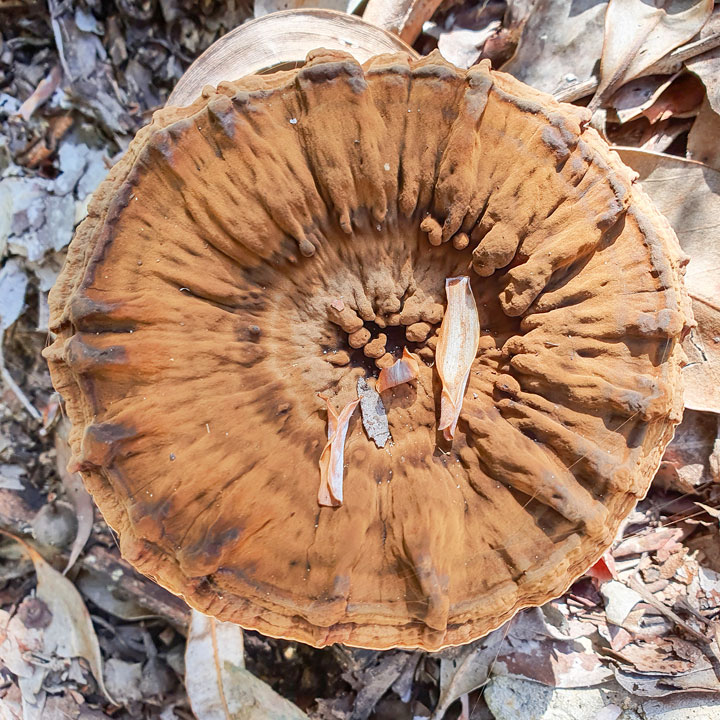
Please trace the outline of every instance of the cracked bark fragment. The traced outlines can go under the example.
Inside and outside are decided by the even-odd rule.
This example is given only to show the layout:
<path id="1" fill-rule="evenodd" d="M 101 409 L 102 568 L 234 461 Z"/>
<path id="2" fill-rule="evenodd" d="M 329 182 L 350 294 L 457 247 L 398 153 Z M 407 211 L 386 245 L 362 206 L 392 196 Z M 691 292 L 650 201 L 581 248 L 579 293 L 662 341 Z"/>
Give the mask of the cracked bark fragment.
<path id="1" fill-rule="evenodd" d="M 378 448 L 383 448 L 390 437 L 387 415 L 380 395 L 374 388 L 370 386 L 365 378 L 358 378 L 357 385 L 357 390 L 360 402 L 362 422 L 368 437 L 373 440 Z"/>

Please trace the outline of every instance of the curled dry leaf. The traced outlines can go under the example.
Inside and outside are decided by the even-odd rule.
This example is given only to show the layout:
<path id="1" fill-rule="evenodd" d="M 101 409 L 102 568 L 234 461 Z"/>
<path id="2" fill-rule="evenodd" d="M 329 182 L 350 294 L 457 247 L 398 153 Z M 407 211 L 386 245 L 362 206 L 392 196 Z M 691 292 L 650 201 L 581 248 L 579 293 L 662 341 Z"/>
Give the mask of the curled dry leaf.
<path id="1" fill-rule="evenodd" d="M 638 117 L 658 99 L 662 93 L 674 80 L 675 76 L 657 75 L 651 75 L 637 78 L 627 83 L 617 90 L 607 104 L 615 109 L 619 122 L 625 123 Z"/>
<path id="2" fill-rule="evenodd" d="M 419 364 L 420 360 L 418 356 L 404 348 L 402 358 L 398 360 L 390 367 L 382 369 L 379 375 L 376 385 L 377 392 L 381 393 L 386 390 L 411 381 L 417 378 L 419 373 Z"/>
<path id="3" fill-rule="evenodd" d="M 307 720 L 307 716 L 298 708 L 245 669 L 243 633 L 242 629 L 233 623 L 221 622 L 193 610 L 188 634 L 185 657 L 185 683 L 192 711 L 198 720 Z"/>
<path id="4" fill-rule="evenodd" d="M 325 506 L 336 507 L 342 505 L 343 497 L 344 446 L 350 418 L 360 401 L 359 397 L 345 406 L 338 416 L 328 399 L 326 399 L 328 418 L 328 441 L 322 453 L 319 461 L 321 477 L 320 487 L 318 493 L 318 504 Z"/>
<path id="5" fill-rule="evenodd" d="M 495 34 L 502 24 L 498 21 L 492 21 L 481 29 L 469 29 L 462 27 L 454 27 L 446 31 L 441 30 L 438 35 L 438 48 L 443 57 L 458 67 L 469 68 L 478 61 L 485 42 Z"/>
<path id="6" fill-rule="evenodd" d="M 443 387 L 441 399 L 441 413 L 439 430 L 443 430 L 446 440 L 452 439 L 459 416 L 470 371 L 478 349 L 480 334 L 480 324 L 476 305 L 468 276 L 446 279 L 447 307 L 440 330 L 436 353 L 436 363 Z"/>
<path id="7" fill-rule="evenodd" d="M 618 148 L 621 159 L 639 173 L 642 186 L 675 230 L 683 250 L 690 258 L 685 277 L 685 283 L 691 298 L 697 327 L 693 328 L 683 344 L 689 361 L 683 372 L 685 388 L 685 406 L 694 410 L 720 413 L 720 242 L 717 237 L 720 226 L 720 173 L 700 163 L 673 156 L 627 148 Z"/>
<path id="8" fill-rule="evenodd" d="M 605 17 L 605 32 L 602 52 L 600 82 L 591 106 L 596 109 L 605 95 L 624 82 L 638 76 L 657 61 L 698 33 L 709 17 L 713 7 L 713 0 L 700 0 L 690 4 L 685 0 L 610 0 Z"/>
<path id="9" fill-rule="evenodd" d="M 688 73 L 683 75 L 669 85 L 650 106 L 643 110 L 642 114 L 652 123 L 668 119 L 672 117 L 679 118 L 684 118 L 696 115 L 705 95 L 704 86 L 696 76 Z"/>

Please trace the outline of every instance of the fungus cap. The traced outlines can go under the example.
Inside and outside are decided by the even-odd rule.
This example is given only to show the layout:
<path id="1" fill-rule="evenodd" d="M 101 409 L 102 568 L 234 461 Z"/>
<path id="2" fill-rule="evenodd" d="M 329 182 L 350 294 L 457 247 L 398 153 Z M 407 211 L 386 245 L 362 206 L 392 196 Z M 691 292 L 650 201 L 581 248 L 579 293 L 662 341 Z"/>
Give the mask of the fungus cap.
<path id="1" fill-rule="evenodd" d="M 588 125 L 586 110 L 557 102 L 483 63 L 463 72 L 434 53 L 416 61 L 403 54 L 377 56 L 360 65 L 347 54 L 317 49 L 301 69 L 223 83 L 187 107 L 159 110 L 94 196 L 50 299 L 54 343 L 46 351 L 55 385 L 66 401 L 74 463 L 120 541 L 122 553 L 135 566 L 203 612 L 269 634 L 322 646 L 336 641 L 375 649 L 396 646 L 436 649 L 473 640 L 503 623 L 519 609 L 557 597 L 603 553 L 637 500 L 644 495 L 682 411 L 680 342 L 691 318 L 681 278 L 684 261 L 671 229 L 618 158 Z M 420 359 L 418 379 L 382 392 L 391 440 L 378 448 L 366 434 L 359 411 L 351 417 L 345 445 L 344 499 L 340 507 L 318 506 L 319 459 L 328 438 L 325 399 L 338 412 L 357 398 L 357 383 L 401 356 L 405 346 Z M 479 318 L 480 339 L 452 440 L 438 432 L 442 387 L 433 364 L 449 278 L 468 275 Z"/>

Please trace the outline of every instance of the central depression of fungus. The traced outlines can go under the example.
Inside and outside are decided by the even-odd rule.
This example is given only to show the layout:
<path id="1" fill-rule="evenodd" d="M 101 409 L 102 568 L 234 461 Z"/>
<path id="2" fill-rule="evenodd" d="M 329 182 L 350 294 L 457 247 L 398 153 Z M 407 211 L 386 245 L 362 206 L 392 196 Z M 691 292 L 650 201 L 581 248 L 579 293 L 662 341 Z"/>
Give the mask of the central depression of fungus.
<path id="1" fill-rule="evenodd" d="M 690 321 L 681 279 L 683 260 L 673 233 L 615 155 L 588 126 L 586 110 L 562 104 L 483 64 L 462 72 L 434 54 L 417 61 L 387 54 L 360 66 L 346 54 L 318 50 L 301 69 L 221 84 L 188 107 L 160 109 L 98 189 L 50 298 L 54 342 L 46 351 L 56 388 L 67 400 L 73 459 L 130 562 L 203 612 L 265 633 L 312 643 L 436 648 L 469 641 L 500 625 L 519 609 L 559 595 L 602 554 L 638 498 L 643 496 L 681 413 L 680 340 Z M 344 447 L 344 499 L 340 507 L 318 507 L 319 460 L 329 437 L 326 398 L 338 412 L 357 399 L 357 385 L 403 357 L 404 348 L 418 358 L 418 378 L 381 393 L 391 439 L 378 448 L 353 412 Z M 446 302 L 445 280 L 468 275 L 481 328 L 452 439 L 440 430 L 442 384 L 434 364 Z"/>

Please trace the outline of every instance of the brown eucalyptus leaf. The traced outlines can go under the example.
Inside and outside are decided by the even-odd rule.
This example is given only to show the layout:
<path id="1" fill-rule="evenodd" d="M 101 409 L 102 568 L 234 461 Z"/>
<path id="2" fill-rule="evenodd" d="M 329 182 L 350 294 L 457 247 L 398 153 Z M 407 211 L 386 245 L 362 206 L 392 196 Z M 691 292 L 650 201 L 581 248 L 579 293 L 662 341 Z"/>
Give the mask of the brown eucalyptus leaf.
<path id="1" fill-rule="evenodd" d="M 653 152 L 665 152 L 679 136 L 688 132 L 691 128 L 693 123 L 692 119 L 681 120 L 669 119 L 670 120 L 661 121 L 651 126 L 653 132 L 641 146 L 641 149 Z"/>
<path id="2" fill-rule="evenodd" d="M 411 44 L 416 40 L 422 29 L 423 24 L 430 19 L 440 4 L 441 0 L 369 0 L 362 17 L 365 21 L 396 34 L 404 41 Z"/>
<path id="3" fill-rule="evenodd" d="M 650 106 L 643 110 L 643 114 L 652 123 L 671 118 L 682 118 L 694 116 L 702 103 L 705 96 L 704 87 L 695 75 L 687 73 L 682 75 L 671 83 Z"/>
<path id="4" fill-rule="evenodd" d="M 495 34 L 502 24 L 498 21 L 493 21 L 481 29 L 471 29 L 455 26 L 446 31 L 440 31 L 438 38 L 438 49 L 444 58 L 458 67 L 469 68 L 478 61 L 485 42 Z"/>
<path id="5" fill-rule="evenodd" d="M 37 576 L 37 597 L 45 603 L 52 616 L 50 624 L 45 628 L 43 636 L 43 648 L 45 653 L 65 658 L 83 657 L 87 662 L 100 689 L 110 702 L 114 702 L 105 688 L 102 672 L 102 662 L 98 640 L 88 611 L 80 594 L 70 580 L 50 566 L 30 545 L 24 545 L 33 562 Z"/>
<path id="6" fill-rule="evenodd" d="M 294 9 L 317 8 L 332 10 L 348 13 L 352 13 L 359 3 L 357 0 L 255 0 L 253 7 L 253 12 L 255 19 L 274 12 Z"/>
<path id="7" fill-rule="evenodd" d="M 37 86 L 30 96 L 26 99 L 18 110 L 18 114 L 26 121 L 28 121 L 36 109 L 48 100 L 59 86 L 62 79 L 62 70 L 59 65 L 55 65 L 48 74 Z"/>
<path id="8" fill-rule="evenodd" d="M 221 622 L 193 610 L 188 635 L 185 656 L 185 685 L 192 710 L 197 720 L 308 720 L 306 715 L 296 706 L 281 696 L 265 683 L 245 669 L 243 632 L 240 627 L 231 623 Z"/>
<path id="9" fill-rule="evenodd" d="M 561 92 L 592 78 L 597 60 L 601 53 L 603 40 L 603 20 L 607 4 L 606 0 L 582 0 L 570 3 L 565 0 L 539 0 L 528 17 L 514 55 L 501 69 L 536 88 L 550 93 Z"/>
<path id="10" fill-rule="evenodd" d="M 697 0 L 693 3 L 686 0 L 610 0 L 605 17 L 605 33 L 602 51 L 600 80 L 593 103 L 597 106 L 602 98 L 610 91 L 626 81 L 638 76 L 657 61 L 698 33 L 710 16 L 713 6 L 713 0 Z"/>
<path id="11" fill-rule="evenodd" d="M 720 413 L 720 172 L 700 163 L 674 156 L 627 148 L 616 148 L 624 162 L 638 172 L 644 189 L 675 230 L 683 250 L 690 258 L 685 277 L 685 283 L 691 298 L 697 326 L 690 333 L 683 344 L 690 363 L 683 370 L 685 389 L 685 406 L 691 409 Z"/>
<path id="12" fill-rule="evenodd" d="M 657 486 L 686 494 L 694 494 L 700 485 L 713 482 L 720 482 L 720 478 L 712 456 L 720 449 L 720 417 L 714 414 L 686 409 L 681 423 L 676 429 L 675 436 L 666 450 L 653 483 Z"/>
<path id="13" fill-rule="evenodd" d="M 644 110 L 652 105 L 673 80 L 675 76 L 659 75 L 650 75 L 643 77 L 637 78 L 627 83 L 617 90 L 607 104 L 614 108 L 621 124 L 625 123 L 640 116 Z"/>
<path id="14" fill-rule="evenodd" d="M 441 411 L 438 429 L 443 431 L 446 440 L 452 439 L 460 413 L 470 371 L 477 352 L 480 334 L 480 324 L 476 305 L 469 277 L 462 276 L 446 279 L 447 306 L 440 329 L 436 353 L 436 366 L 442 382 Z"/>
<path id="15" fill-rule="evenodd" d="M 706 164 L 716 170 L 720 170 L 720 115 L 713 109 L 707 97 L 703 103 L 689 133 L 687 143 L 687 158 Z"/>
<path id="16" fill-rule="evenodd" d="M 708 101 L 715 112 L 720 113 L 720 47 L 713 49 L 686 62 L 687 69 L 696 74 L 702 81 L 706 89 Z"/>
<path id="17" fill-rule="evenodd" d="M 720 692 L 720 682 L 709 662 L 704 657 L 692 670 L 676 673 L 664 673 L 661 669 L 645 673 L 615 668 L 615 678 L 620 685 L 634 695 L 649 697 L 663 697 L 674 693 L 693 692 Z M 653 665 L 657 668 L 657 659 L 653 657 Z"/>

